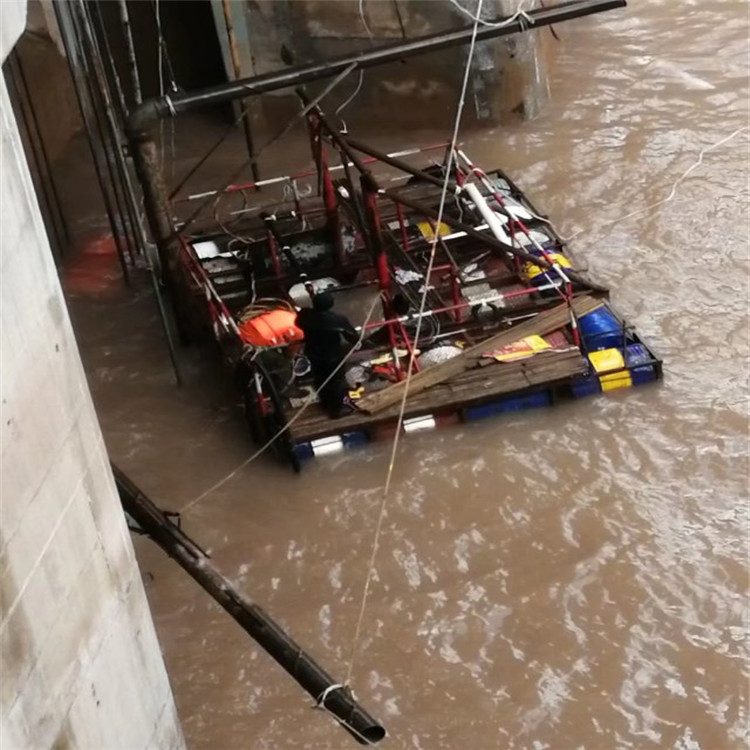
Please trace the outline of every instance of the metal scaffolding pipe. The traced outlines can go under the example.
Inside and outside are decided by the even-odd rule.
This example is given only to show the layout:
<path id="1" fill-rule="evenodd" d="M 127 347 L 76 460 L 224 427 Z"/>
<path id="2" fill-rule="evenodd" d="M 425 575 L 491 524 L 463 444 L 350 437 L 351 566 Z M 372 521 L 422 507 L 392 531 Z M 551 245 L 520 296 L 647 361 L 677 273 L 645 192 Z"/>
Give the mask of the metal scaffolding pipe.
<path id="1" fill-rule="evenodd" d="M 54 8 L 64 47 L 73 79 L 75 95 L 80 109 L 95 172 L 100 189 L 105 210 L 111 230 L 124 280 L 129 284 L 129 276 L 125 258 L 121 232 L 116 220 L 112 202 L 105 178 L 102 160 L 104 156 L 102 144 L 98 142 L 92 124 L 92 118 L 95 119 L 90 105 L 93 104 L 86 97 L 87 83 L 85 74 L 81 67 L 81 57 L 77 48 L 76 31 L 69 3 L 55 3 Z"/>
<path id="2" fill-rule="evenodd" d="M 134 252 L 138 246 L 137 233 L 125 182 L 125 173 L 126 169 L 120 141 L 120 130 L 115 119 L 108 83 L 103 67 L 101 52 L 92 25 L 87 3 L 83 2 L 74 7 L 72 19 L 79 36 L 80 49 L 90 96 L 98 125 L 100 140 L 107 162 L 114 196 L 121 225 L 127 241 L 130 260 L 134 265 Z"/>
<path id="3" fill-rule="evenodd" d="M 234 585 L 213 566 L 207 554 L 177 526 L 113 463 L 112 468 L 123 509 L 145 534 L 175 561 L 224 608 L 235 621 L 305 690 L 315 699 L 316 705 L 332 715 L 361 745 L 374 745 L 386 736 L 385 729 L 358 704 L 349 688 L 340 684 L 329 675 L 275 622 L 258 606 L 241 594 Z"/>
<path id="4" fill-rule="evenodd" d="M 120 20 L 122 25 L 127 51 L 128 65 L 131 88 L 132 98 L 134 106 L 139 106 L 142 102 L 140 80 L 132 33 L 126 0 L 118 0 Z"/>
<path id="5" fill-rule="evenodd" d="M 130 128 L 140 129 L 159 119 L 180 114 L 201 107 L 223 103 L 284 88 L 296 86 L 340 74 L 351 66 L 360 70 L 390 62 L 399 61 L 415 55 L 437 51 L 469 42 L 475 31 L 473 25 L 459 29 L 423 36 L 404 42 L 388 45 L 364 52 L 350 54 L 312 65 L 297 66 L 212 87 L 197 92 L 180 94 L 153 99 L 143 103 L 131 116 Z M 593 14 L 627 6 L 626 0 L 571 0 L 552 7 L 535 9 L 512 20 L 508 17 L 496 20 L 503 26 L 483 26 L 476 31 L 476 41 L 480 42 Z"/>
<path id="6" fill-rule="evenodd" d="M 118 122 L 112 100 L 109 99 L 109 89 L 106 73 L 102 70 L 98 70 L 100 87 L 107 103 L 107 112 L 111 134 L 121 175 L 123 192 L 135 241 L 142 255 L 147 261 L 162 326 L 172 367 L 177 385 L 182 385 L 182 379 L 171 328 L 158 277 L 158 273 L 148 252 L 148 241 L 139 210 L 130 170 L 121 144 L 122 128 L 128 111 L 125 98 L 108 41 L 107 32 L 99 5 L 96 6 L 100 34 L 104 43 L 111 76 L 117 95 L 115 100 L 119 106 L 121 118 Z M 87 30 L 97 62 L 101 65 L 105 57 L 101 52 L 94 29 L 89 25 Z M 84 5 L 84 18 L 91 25 L 91 18 L 88 12 L 88 7 Z"/>

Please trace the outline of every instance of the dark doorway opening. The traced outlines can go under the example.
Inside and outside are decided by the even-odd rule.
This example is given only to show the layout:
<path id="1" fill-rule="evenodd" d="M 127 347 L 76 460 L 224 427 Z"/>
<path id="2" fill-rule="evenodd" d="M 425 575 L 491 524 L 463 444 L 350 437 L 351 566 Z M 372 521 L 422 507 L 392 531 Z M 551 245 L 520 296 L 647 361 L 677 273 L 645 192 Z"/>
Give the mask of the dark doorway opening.
<path id="1" fill-rule="evenodd" d="M 142 95 L 146 99 L 160 95 L 161 90 L 168 94 L 173 80 L 178 88 L 190 91 L 226 82 L 227 78 L 210 0 L 128 0 L 127 7 L 138 65 Z M 117 2 L 98 2 L 121 80 L 130 88 L 126 57 L 126 44 Z"/>

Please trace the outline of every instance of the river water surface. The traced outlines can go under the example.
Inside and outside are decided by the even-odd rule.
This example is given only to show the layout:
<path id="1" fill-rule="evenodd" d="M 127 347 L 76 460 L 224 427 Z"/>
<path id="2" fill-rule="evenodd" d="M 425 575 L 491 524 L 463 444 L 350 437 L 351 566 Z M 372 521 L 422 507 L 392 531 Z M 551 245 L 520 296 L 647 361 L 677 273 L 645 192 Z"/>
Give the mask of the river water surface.
<path id="1" fill-rule="evenodd" d="M 664 205 L 660 203 L 702 150 L 748 124 L 748 5 L 738 0 L 640 0 L 627 9 L 557 27 L 562 40 L 551 76 L 552 98 L 535 120 L 473 135 L 466 148 L 478 163 L 507 170 L 567 235 L 579 232 L 571 247 L 595 279 L 613 288 L 613 301 L 665 361 L 665 382 L 558 407 L 409 437 L 401 443 L 352 679 L 358 698 L 389 728 L 384 747 L 436 750 L 667 748 L 675 750 L 728 750 L 747 746 L 748 433 L 746 387 L 748 356 L 748 131 L 709 151 Z M 211 551 L 218 567 L 275 617 L 338 678 L 346 674 L 391 446 L 383 443 L 308 464 L 300 478 L 259 459 L 183 515 L 184 528 Z M 250 449 L 241 421 L 229 407 L 214 366 L 188 354 L 189 387 L 177 392 L 171 384 L 151 301 L 145 287 L 135 298 L 72 302 L 103 427 L 113 458 L 165 507 L 178 510 L 240 463 Z M 197 586 L 146 539 L 136 543 L 188 743 L 192 750 L 343 748 L 353 744 Z"/>

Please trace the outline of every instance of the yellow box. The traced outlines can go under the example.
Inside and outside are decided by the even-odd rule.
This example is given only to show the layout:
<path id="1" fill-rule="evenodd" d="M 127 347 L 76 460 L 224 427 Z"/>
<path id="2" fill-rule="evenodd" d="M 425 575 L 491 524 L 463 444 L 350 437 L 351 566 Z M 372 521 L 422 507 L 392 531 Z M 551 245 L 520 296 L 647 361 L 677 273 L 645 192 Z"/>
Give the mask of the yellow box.
<path id="1" fill-rule="evenodd" d="M 418 222 L 417 225 L 421 233 L 426 240 L 431 241 L 435 238 L 434 227 L 434 223 L 428 222 Z M 441 222 L 439 230 L 439 236 L 443 237 L 451 234 L 452 232 L 451 228 L 448 224 Z"/>
<path id="2" fill-rule="evenodd" d="M 603 392 L 614 390 L 621 388 L 626 388 L 632 386 L 632 379 L 629 371 L 626 370 L 621 372 L 599 376 L 601 387 Z"/>
<path id="3" fill-rule="evenodd" d="M 621 350 L 614 348 L 589 353 L 589 359 L 595 371 L 598 374 L 603 393 L 604 392 L 632 386 L 632 379 L 629 371 L 625 367 L 625 363 Z"/>
<path id="4" fill-rule="evenodd" d="M 543 273 L 547 273 L 549 269 L 541 267 L 531 262 L 527 262 L 524 266 L 524 271 L 529 281 Z M 554 263 L 558 264 L 561 268 L 572 268 L 572 265 L 567 257 L 559 253 L 547 253 L 545 259 L 554 264 Z"/>

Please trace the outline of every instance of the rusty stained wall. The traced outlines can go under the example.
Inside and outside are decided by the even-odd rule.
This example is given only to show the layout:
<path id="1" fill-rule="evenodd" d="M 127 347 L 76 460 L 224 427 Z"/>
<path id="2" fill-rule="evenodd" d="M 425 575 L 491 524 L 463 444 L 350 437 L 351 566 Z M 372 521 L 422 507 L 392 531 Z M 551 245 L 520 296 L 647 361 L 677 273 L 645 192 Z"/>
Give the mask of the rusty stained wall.
<path id="1" fill-rule="evenodd" d="M 211 0 L 229 78 L 234 77 L 226 31 L 224 10 L 228 10 L 236 38 L 242 76 L 262 74 L 285 67 L 280 55 L 283 45 L 292 53 L 297 64 L 318 61 L 376 46 L 471 24 L 470 19 L 460 13 L 446 0 L 364 0 L 364 23 L 358 0 L 277 0 L 271 3 L 260 0 Z M 468 51 L 465 46 L 417 57 L 365 71 L 359 94 L 345 110 L 347 124 L 422 128 L 447 127 L 452 123 Z M 480 44 L 475 53 L 464 124 L 501 122 L 514 116 L 533 116 L 548 95 L 543 30 Z M 288 90 L 265 96 L 251 106 L 255 128 L 273 133 L 273 124 L 291 115 L 298 105 Z M 325 111 L 332 113 L 355 91 L 360 77 L 356 72 L 338 86 L 326 101 Z M 516 0 L 486 0 L 482 18 L 491 18 L 511 12 Z M 309 87 L 312 92 L 322 91 L 324 84 Z M 476 4 L 463 1 L 465 6 L 473 9 Z"/>
<path id="2" fill-rule="evenodd" d="M 184 750 L 184 742 L 139 571 L 53 261 L 4 80 L 0 79 L 0 340 L 0 744 L 3 750 L 35 748 L 110 748 Z M 0 1 L 0 61 L 4 61 L 24 28 L 27 3 L 14 0 Z"/>

